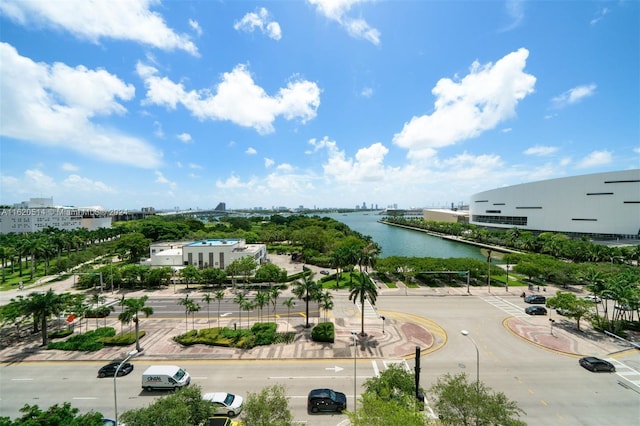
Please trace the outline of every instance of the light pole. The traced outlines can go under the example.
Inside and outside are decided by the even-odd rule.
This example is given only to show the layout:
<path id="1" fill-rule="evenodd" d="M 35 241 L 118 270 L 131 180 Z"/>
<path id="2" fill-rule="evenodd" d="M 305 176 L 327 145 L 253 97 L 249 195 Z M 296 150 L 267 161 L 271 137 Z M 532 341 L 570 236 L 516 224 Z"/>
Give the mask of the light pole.
<path id="1" fill-rule="evenodd" d="M 505 289 L 508 293 L 509 289 L 509 272 L 510 266 L 507 262 L 506 269 L 506 278 Z"/>
<path id="2" fill-rule="evenodd" d="M 555 321 L 554 319 L 550 318 L 549 317 L 550 327 L 550 333 L 552 337 L 553 335 L 553 328 Z"/>
<path id="3" fill-rule="evenodd" d="M 490 248 L 488 251 L 487 263 L 488 261 L 488 292 L 491 293 L 491 278 L 490 274 L 491 270 L 491 257 L 492 251 Z"/>
<path id="4" fill-rule="evenodd" d="M 469 339 L 473 344 L 476 350 L 477 359 L 476 372 L 476 386 L 479 392 L 479 350 L 477 345 L 474 340 L 469 334 L 470 333 L 466 330 L 461 330 L 461 334 Z"/>
<path id="5" fill-rule="evenodd" d="M 385 334 L 385 330 L 384 329 L 386 317 L 381 315 L 380 318 L 382 321 L 382 330 L 383 334 Z"/>
<path id="6" fill-rule="evenodd" d="M 115 419 L 115 424 L 118 425 L 118 419 L 117 396 L 117 390 L 116 379 L 118 375 L 118 373 L 123 364 L 125 364 L 129 359 L 138 354 L 138 350 L 134 350 L 130 352 L 129 353 L 125 359 L 119 364 L 115 371 L 114 376 L 113 384 L 114 388 L 114 408 L 115 414 L 114 421 Z"/>
<path id="7" fill-rule="evenodd" d="M 357 369 L 356 371 L 357 363 L 357 344 L 356 339 L 357 335 L 357 331 L 352 330 L 351 333 L 353 338 L 354 346 L 354 413 L 356 412 L 357 406 L 357 399 L 356 394 L 357 388 L 356 381 L 357 375 L 356 377 Z"/>
<path id="8" fill-rule="evenodd" d="M 477 361 L 476 370 L 476 391 L 477 395 L 476 396 L 477 400 L 476 404 L 480 403 L 479 402 L 480 394 L 479 370 L 479 350 L 477 345 L 474 340 L 469 334 L 468 330 L 461 330 L 461 334 L 469 339 L 473 344 L 476 350 L 476 357 Z M 478 406 L 476 406 L 476 424 L 478 424 Z"/>

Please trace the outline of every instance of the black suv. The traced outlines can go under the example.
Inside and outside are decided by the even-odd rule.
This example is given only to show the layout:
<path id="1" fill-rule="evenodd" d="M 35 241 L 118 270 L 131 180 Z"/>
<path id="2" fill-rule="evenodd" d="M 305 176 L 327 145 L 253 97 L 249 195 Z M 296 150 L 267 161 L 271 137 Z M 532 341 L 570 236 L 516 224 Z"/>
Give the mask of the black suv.
<path id="1" fill-rule="evenodd" d="M 340 413 L 346 409 L 347 403 L 346 394 L 329 389 L 324 388 L 322 389 L 315 389 L 310 392 L 308 396 L 308 411 L 312 413 L 325 412 L 335 412 Z"/>
<path id="2" fill-rule="evenodd" d="M 529 295 L 524 298 L 525 303 L 536 304 L 545 304 L 546 300 L 545 296 L 539 295 Z"/>
<path id="3" fill-rule="evenodd" d="M 121 363 L 116 361 L 106 365 L 100 368 L 97 376 L 101 378 L 109 376 L 114 376 L 116 370 Z M 123 364 L 118 371 L 118 376 L 123 376 L 128 374 L 132 372 L 134 368 L 133 364 L 127 362 Z"/>

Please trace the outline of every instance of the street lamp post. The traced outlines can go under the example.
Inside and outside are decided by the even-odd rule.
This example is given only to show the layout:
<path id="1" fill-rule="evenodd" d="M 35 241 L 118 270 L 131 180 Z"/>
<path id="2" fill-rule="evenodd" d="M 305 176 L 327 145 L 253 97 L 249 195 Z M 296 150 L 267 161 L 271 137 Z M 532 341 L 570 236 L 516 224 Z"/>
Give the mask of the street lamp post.
<path id="1" fill-rule="evenodd" d="M 508 293 L 509 289 L 509 272 L 510 266 L 507 262 L 506 269 L 506 276 L 505 289 Z"/>
<path id="2" fill-rule="evenodd" d="M 479 369 L 479 350 L 477 345 L 473 338 L 469 334 L 468 330 L 461 330 L 461 334 L 469 339 L 473 344 L 476 350 L 476 392 L 477 393 L 476 397 L 479 401 L 480 396 L 480 392 Z M 476 405 L 476 424 L 478 424 L 478 408 Z"/>
<path id="3" fill-rule="evenodd" d="M 479 350 L 477 345 L 474 340 L 469 334 L 470 333 L 466 330 L 461 330 L 461 334 L 469 339 L 473 344 L 476 350 L 477 359 L 476 366 L 476 385 L 479 392 Z"/>
<path id="4" fill-rule="evenodd" d="M 384 329 L 386 317 L 381 315 L 380 318 L 382 321 L 382 333 L 385 334 L 385 329 Z"/>
<path id="5" fill-rule="evenodd" d="M 554 319 L 550 318 L 549 317 L 550 327 L 550 333 L 552 337 L 553 335 L 553 328 L 555 321 Z"/>
<path id="6" fill-rule="evenodd" d="M 357 363 L 357 343 L 356 341 L 357 331 L 352 330 L 351 333 L 353 338 L 354 346 L 354 400 L 354 413 L 356 412 L 357 406 L 357 399 L 356 394 L 357 388 L 356 381 L 357 375 L 356 377 L 357 369 L 356 371 Z"/>
<path id="7" fill-rule="evenodd" d="M 124 364 L 131 358 L 138 354 L 138 350 L 132 350 L 127 356 L 118 366 L 115 371 L 114 376 L 113 384 L 114 388 L 114 407 L 115 417 L 114 415 L 115 424 L 118 425 L 118 418 L 117 395 L 117 391 L 116 378 L 118 377 L 118 373 L 123 364 Z"/>
<path id="8" fill-rule="evenodd" d="M 491 257 L 492 251 L 490 248 L 488 251 L 487 263 L 488 261 L 488 292 L 491 293 L 491 274 L 490 276 L 491 270 Z"/>

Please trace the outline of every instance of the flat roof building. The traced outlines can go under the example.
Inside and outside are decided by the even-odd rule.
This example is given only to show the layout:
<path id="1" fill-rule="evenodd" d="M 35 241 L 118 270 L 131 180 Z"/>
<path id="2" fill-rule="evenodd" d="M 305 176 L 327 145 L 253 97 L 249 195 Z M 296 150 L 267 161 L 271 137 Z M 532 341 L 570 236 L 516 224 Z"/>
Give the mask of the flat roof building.
<path id="1" fill-rule="evenodd" d="M 471 198 L 470 207 L 470 223 L 491 228 L 517 228 L 541 232 L 557 232 L 575 236 L 588 236 L 595 239 L 637 239 L 640 235 L 640 169 L 592 174 L 527 183 L 495 189 L 474 194 Z"/>

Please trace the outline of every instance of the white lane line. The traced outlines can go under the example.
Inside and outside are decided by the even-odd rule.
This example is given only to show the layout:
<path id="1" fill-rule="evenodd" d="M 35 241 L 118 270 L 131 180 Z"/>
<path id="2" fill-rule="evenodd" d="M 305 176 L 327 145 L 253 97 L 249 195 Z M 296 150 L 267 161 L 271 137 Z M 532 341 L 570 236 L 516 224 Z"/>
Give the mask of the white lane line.
<path id="1" fill-rule="evenodd" d="M 15 379 L 11 379 L 11 381 L 32 381 L 35 379 L 31 378 L 13 378 Z"/>

